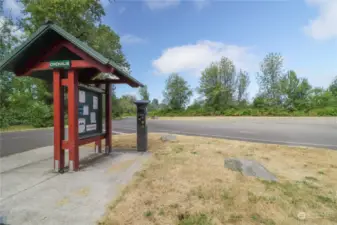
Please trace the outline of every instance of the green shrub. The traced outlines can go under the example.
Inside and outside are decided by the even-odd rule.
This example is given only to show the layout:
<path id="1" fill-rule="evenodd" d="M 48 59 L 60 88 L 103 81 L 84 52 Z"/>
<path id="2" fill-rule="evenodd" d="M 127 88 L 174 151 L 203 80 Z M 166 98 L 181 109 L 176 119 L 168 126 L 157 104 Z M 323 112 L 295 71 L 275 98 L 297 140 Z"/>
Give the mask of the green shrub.
<path id="1" fill-rule="evenodd" d="M 337 116 L 337 107 L 324 107 L 326 108 L 321 108 L 310 110 L 309 113 L 310 116 Z"/>
<path id="2" fill-rule="evenodd" d="M 13 107 L 8 110 L 9 118 L 9 125 L 26 125 L 30 124 L 31 112 L 32 108 L 31 107 L 23 108 Z"/>
<path id="3" fill-rule="evenodd" d="M 251 107 L 243 108 L 229 108 L 221 110 L 214 110 L 208 107 L 198 109 L 190 108 L 186 110 L 176 111 L 167 109 L 163 110 L 152 111 L 147 114 L 150 116 L 171 116 L 169 117 L 178 116 L 337 116 L 337 107 L 329 107 L 307 110 L 289 111 L 280 107 L 276 108 L 267 107 L 269 108 L 255 108 Z"/>
<path id="4" fill-rule="evenodd" d="M 51 107 L 47 105 L 40 102 L 37 102 L 32 105 L 31 116 L 31 125 L 38 128 L 41 127 L 49 127 L 53 125 L 53 111 Z"/>
<path id="5" fill-rule="evenodd" d="M 9 111 L 5 108 L 3 107 L 1 108 L 0 109 L 0 128 L 7 128 L 10 124 L 10 113 L 7 112 Z"/>
<path id="6" fill-rule="evenodd" d="M 295 111 L 291 114 L 294 116 L 304 116 L 308 115 L 308 113 L 303 111 Z"/>

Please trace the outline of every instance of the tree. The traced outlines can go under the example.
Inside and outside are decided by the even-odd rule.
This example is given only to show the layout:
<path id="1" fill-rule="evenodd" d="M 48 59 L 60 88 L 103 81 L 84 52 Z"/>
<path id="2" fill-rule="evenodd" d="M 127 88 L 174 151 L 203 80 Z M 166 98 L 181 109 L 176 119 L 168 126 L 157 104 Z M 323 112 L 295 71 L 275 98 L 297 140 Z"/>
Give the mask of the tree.
<path id="1" fill-rule="evenodd" d="M 1 16 L 0 19 L 0 61 L 4 60 L 5 55 L 9 54 L 12 51 L 13 47 L 18 41 L 13 32 L 14 23 L 11 17 L 7 17 Z M 0 105 L 1 109 L 4 109 L 4 107 L 8 107 L 9 103 L 9 97 L 11 93 L 11 89 L 12 83 L 14 76 L 12 73 L 9 73 L 4 71 L 0 71 Z M 1 3 L 0 8 L 1 6 L 0 12 L 4 11 L 2 10 L 3 6 Z"/>
<path id="2" fill-rule="evenodd" d="M 236 81 L 235 67 L 233 63 L 229 58 L 223 57 L 219 62 L 213 63 L 203 71 L 200 81 L 199 92 L 206 100 L 207 104 L 216 110 L 221 109 L 225 107 L 229 107 L 234 101 L 234 97 Z"/>
<path id="3" fill-rule="evenodd" d="M 88 38 L 88 44 L 103 55 L 114 62 L 127 72 L 129 73 L 131 72 L 130 65 L 126 59 L 124 54 L 122 50 L 122 47 L 120 43 L 120 38 L 117 33 L 114 32 L 109 26 L 105 25 L 100 25 L 96 28 L 93 28 L 93 30 Z"/>
<path id="4" fill-rule="evenodd" d="M 329 87 L 329 91 L 331 92 L 333 96 L 337 97 L 337 75 L 332 82 Z"/>
<path id="5" fill-rule="evenodd" d="M 6 55 L 10 54 L 15 47 L 21 42 L 21 33 L 19 29 L 16 25 L 11 15 L 5 15 L 3 7 L 4 2 L 0 0 L 0 58 L 0 62 L 4 59 Z M 0 71 L 0 105 L 1 109 L 9 106 L 9 97 L 12 91 L 12 83 L 15 76 L 11 73 L 4 71 Z"/>
<path id="6" fill-rule="evenodd" d="M 121 112 L 121 114 L 132 114 L 136 113 L 136 105 L 133 103 L 136 101 L 136 97 L 132 95 L 123 95 L 119 100 L 119 105 Z"/>
<path id="7" fill-rule="evenodd" d="M 309 96 L 311 88 L 312 88 L 307 79 L 299 78 L 297 76 L 295 72 L 291 70 L 287 72 L 287 73 L 280 81 L 283 104 L 288 110 L 292 110 L 292 111 L 301 109 L 305 109 L 309 107 Z"/>
<path id="8" fill-rule="evenodd" d="M 60 26 L 79 39 L 87 44 L 106 57 L 112 60 L 128 72 L 130 72 L 130 66 L 125 57 L 122 51 L 120 41 L 120 37 L 108 26 L 101 24 L 102 17 L 106 14 L 99 0 L 21 0 L 24 7 L 23 12 L 23 17 L 20 21 L 20 23 L 26 33 L 31 34 L 37 30 L 46 20 L 50 20 Z"/>
<path id="9" fill-rule="evenodd" d="M 265 108 L 267 106 L 267 102 L 266 98 L 263 94 L 259 94 L 254 98 L 253 103 L 253 107 L 256 108 Z"/>
<path id="10" fill-rule="evenodd" d="M 265 56 L 265 57 L 260 65 L 260 67 L 261 73 L 257 73 L 257 80 L 259 85 L 260 91 L 268 100 L 270 105 L 280 105 L 281 101 L 281 91 L 280 82 L 283 76 L 283 60 L 282 56 L 278 53 L 270 53 Z"/>
<path id="11" fill-rule="evenodd" d="M 0 123 L 0 127 L 6 127 L 10 125 L 23 124 L 29 124 L 36 125 L 41 123 L 39 122 L 47 122 L 44 124 L 49 125 L 48 121 L 43 121 L 43 119 L 52 119 L 51 108 L 45 105 L 48 95 L 44 83 L 35 79 L 27 77 L 18 78 L 12 73 L 5 71 L 0 71 L 0 112 L 1 116 Z M 6 55 L 11 53 L 14 49 L 22 40 L 21 30 L 19 29 L 10 15 L 3 14 L 0 18 L 0 61 L 2 61 Z M 3 2 L 0 3 L 0 12 L 3 12 Z M 35 119 L 37 114 L 41 120 Z M 43 114 L 37 113 L 43 111 Z"/>
<path id="12" fill-rule="evenodd" d="M 237 78 L 237 100 L 239 104 L 243 102 L 247 99 L 247 90 L 250 83 L 250 80 L 247 72 L 243 71 L 240 70 L 240 71 Z"/>
<path id="13" fill-rule="evenodd" d="M 166 86 L 164 91 L 163 92 L 164 97 L 164 101 L 168 106 L 171 109 L 176 110 L 180 110 L 185 109 L 185 108 L 189 101 L 191 96 L 192 96 L 192 91 L 186 81 L 180 76 L 176 73 L 174 73 L 170 75 L 166 81 Z"/>
<path id="14" fill-rule="evenodd" d="M 164 99 L 159 105 L 159 110 L 165 110 L 169 109 L 168 105 L 164 102 L 166 101 Z"/>
<path id="15" fill-rule="evenodd" d="M 154 98 L 151 102 L 149 106 L 149 110 L 159 110 L 160 107 L 158 99 Z"/>
<path id="16" fill-rule="evenodd" d="M 64 0 L 21 0 L 23 7 L 23 18 L 21 21 L 21 25 L 28 34 L 31 34 L 37 30 L 46 20 L 50 20 L 57 24 L 81 40 L 85 42 L 89 40 L 94 27 L 101 22 L 101 18 L 105 15 L 104 9 L 100 3 L 100 1 L 94 0 L 70 0 L 72 1 Z"/>
<path id="17" fill-rule="evenodd" d="M 159 106 L 159 100 L 155 98 L 154 98 L 151 103 L 153 106 Z"/>
<path id="18" fill-rule="evenodd" d="M 204 100 L 199 99 L 195 99 L 191 105 L 189 106 L 188 106 L 187 110 L 199 110 L 203 108 L 205 103 Z"/>
<path id="19" fill-rule="evenodd" d="M 142 100 L 149 100 L 149 94 L 148 90 L 147 85 L 144 85 L 144 87 L 140 87 L 139 90 L 139 95 L 140 95 Z"/>
<path id="20" fill-rule="evenodd" d="M 0 71 L 0 118 L 0 127 L 7 127 L 10 122 L 10 116 L 9 109 L 10 103 L 9 99 L 12 91 L 12 84 L 14 75 L 5 71 Z M 14 45 L 15 45 L 16 39 L 14 35 L 12 30 L 14 23 L 11 17 L 0 16 L 0 61 L 2 61 L 7 54 L 12 50 Z M 3 3 L 0 3 L 0 12 L 3 13 Z"/>
<path id="21" fill-rule="evenodd" d="M 219 72 L 218 71 L 218 65 L 215 63 L 211 63 L 211 65 L 206 68 L 205 69 L 202 73 L 202 75 L 200 79 L 200 83 L 198 91 L 199 91 L 200 95 L 204 97 L 206 100 L 207 104 L 215 108 L 219 108 L 220 104 L 219 94 L 221 89 L 218 77 Z"/>
<path id="22" fill-rule="evenodd" d="M 310 98 L 311 108 L 322 108 L 330 106 L 337 106 L 333 104 L 336 103 L 335 99 L 332 95 L 332 93 L 328 91 L 323 88 L 313 88 L 311 92 L 309 98 Z"/>
<path id="23" fill-rule="evenodd" d="M 116 89 L 115 85 L 112 85 L 112 92 L 111 96 L 112 100 L 112 116 L 113 118 L 117 118 L 121 116 L 122 112 L 120 105 L 120 102 L 116 95 Z M 103 104 L 103 107 L 105 107 L 105 104 Z"/>

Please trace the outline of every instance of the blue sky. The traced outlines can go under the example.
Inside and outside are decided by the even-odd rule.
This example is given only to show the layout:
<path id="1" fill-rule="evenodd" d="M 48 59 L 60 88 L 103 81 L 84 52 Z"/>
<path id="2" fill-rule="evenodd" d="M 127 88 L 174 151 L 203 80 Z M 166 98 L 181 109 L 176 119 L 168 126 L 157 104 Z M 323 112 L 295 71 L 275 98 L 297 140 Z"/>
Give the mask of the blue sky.
<path id="1" fill-rule="evenodd" d="M 200 0 L 196 1 L 168 0 L 137 1 L 125 0 L 117 0 L 111 4 L 106 0 L 101 0 L 107 13 L 102 22 L 109 25 L 120 35 L 124 53 L 131 65 L 132 75 L 140 81 L 148 85 L 151 99 L 156 98 L 161 100 L 166 78 L 171 72 L 177 72 L 185 78 L 193 89 L 199 85 L 200 72 L 211 62 L 219 60 L 223 56 L 232 59 L 238 69 L 243 69 L 249 72 L 251 81 L 249 88 L 250 98 L 258 91 L 255 77 L 259 69 L 259 63 L 268 52 L 279 52 L 283 55 L 285 68 L 295 70 L 299 76 L 308 78 L 312 86 L 327 87 L 337 73 L 337 0 L 299 0 L 277 1 L 267 0 L 263 1 L 247 0 L 218 1 Z M 132 94 L 137 95 L 138 91 L 125 85 L 117 85 L 117 95 Z M 5 6 L 15 8 L 15 0 L 5 0 Z"/>
<path id="2" fill-rule="evenodd" d="M 118 2 L 106 5 L 106 16 L 103 22 L 110 25 L 122 38 L 123 49 L 132 67 L 132 75 L 148 85 L 151 97 L 162 99 L 162 93 L 166 77 L 172 72 L 178 72 L 186 79 L 193 88 L 198 86 L 200 71 L 213 60 L 217 60 L 222 56 L 226 56 L 232 59 L 238 67 L 248 71 L 251 79 L 249 90 L 251 96 L 257 92 L 257 86 L 255 76 L 259 69 L 259 63 L 268 52 L 280 52 L 284 57 L 285 69 L 295 69 L 299 76 L 308 77 L 312 85 L 326 87 L 337 74 L 337 10 L 336 0 L 316 0 L 306 1 L 302 0 L 286 1 L 152 1 L 126 1 L 116 0 Z M 138 90 L 120 86 L 117 94 L 131 93 L 135 94 Z"/>

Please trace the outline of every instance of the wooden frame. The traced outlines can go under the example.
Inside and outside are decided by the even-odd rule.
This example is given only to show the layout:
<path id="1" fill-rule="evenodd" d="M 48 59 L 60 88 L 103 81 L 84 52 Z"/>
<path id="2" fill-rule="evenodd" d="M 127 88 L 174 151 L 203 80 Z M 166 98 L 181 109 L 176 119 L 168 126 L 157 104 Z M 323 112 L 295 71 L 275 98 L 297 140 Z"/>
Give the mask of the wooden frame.
<path id="1" fill-rule="evenodd" d="M 64 47 L 68 49 L 68 50 L 82 58 L 82 60 L 72 60 L 72 68 L 96 68 L 98 71 L 106 73 L 114 73 L 117 71 L 113 67 L 101 64 L 79 49 L 71 43 L 67 41 L 60 41 L 53 44 L 51 50 L 45 53 L 33 58 L 22 67 L 20 68 L 24 68 L 14 72 L 18 76 L 29 76 L 33 71 L 42 70 L 50 70 L 48 62 L 43 62 L 48 58 L 54 54 L 56 54 L 60 49 Z M 128 81 L 117 75 L 122 82 L 131 85 Z"/>
<path id="2" fill-rule="evenodd" d="M 90 137 L 82 139 L 78 139 L 80 140 L 78 142 L 79 146 L 87 144 L 93 142 L 95 142 L 96 145 L 101 142 L 101 140 L 105 138 L 105 134 L 100 134 L 102 135 Z M 62 143 L 62 149 L 69 149 L 69 141 L 63 140 Z M 102 144 L 98 144 L 100 145 Z"/>
<path id="3" fill-rule="evenodd" d="M 64 104 L 63 92 L 63 88 L 61 84 L 61 78 L 60 71 L 58 70 L 54 70 L 53 73 L 53 86 L 54 92 L 53 90 L 54 106 L 54 168 L 56 171 L 63 170 L 64 166 L 64 152 L 62 148 L 62 141 L 64 138 L 64 116 L 63 112 Z"/>
<path id="4" fill-rule="evenodd" d="M 111 112 L 112 114 L 111 83 L 128 83 L 123 77 L 119 77 L 119 80 L 88 80 L 84 82 L 87 84 L 105 84 L 105 107 L 106 111 L 105 118 L 105 134 L 100 134 L 89 138 L 79 139 L 78 128 L 78 103 L 79 81 L 79 69 L 88 69 L 92 68 L 96 71 L 114 73 L 115 69 L 109 66 L 101 64 L 73 45 L 69 42 L 64 41 L 55 43 L 49 52 L 45 52 L 39 57 L 35 57 L 28 61 L 20 70 L 14 72 L 19 76 L 28 76 L 35 71 L 42 71 L 51 70 L 53 74 L 53 81 L 54 115 L 54 169 L 59 172 L 64 170 L 65 164 L 65 149 L 69 149 L 69 170 L 74 171 L 79 171 L 79 146 L 93 142 L 95 143 L 96 152 L 101 152 L 101 140 L 105 138 L 105 153 L 108 154 L 111 152 L 112 144 L 112 126 L 111 121 L 112 119 Z M 62 47 L 65 47 L 83 59 L 81 60 L 70 60 L 70 68 L 58 68 L 56 69 L 50 68 L 50 62 L 44 61 L 54 54 L 56 54 Z M 63 93 L 64 86 L 68 86 L 68 140 L 64 140 L 64 91 Z M 67 71 L 67 77 L 61 77 L 62 71 Z"/>
<path id="5" fill-rule="evenodd" d="M 40 62 L 34 67 L 29 70 L 20 76 L 26 76 L 30 74 L 35 71 L 40 71 L 53 70 L 53 68 L 50 68 L 49 62 Z M 71 60 L 71 68 L 74 69 L 79 68 L 77 69 L 86 68 L 91 68 L 95 67 L 95 66 L 83 60 Z"/>
<path id="6" fill-rule="evenodd" d="M 112 125 L 111 123 L 112 119 L 111 115 L 112 111 L 112 107 L 111 88 L 111 84 L 107 83 L 106 85 L 105 92 L 105 110 L 106 114 L 105 119 L 106 119 L 105 122 L 106 133 L 105 138 L 105 153 L 107 153 L 107 154 L 111 152 L 111 147 L 112 129 Z"/>
<path id="7" fill-rule="evenodd" d="M 78 125 L 78 76 L 77 71 L 71 69 L 69 70 L 68 71 L 68 133 L 69 141 L 68 139 L 69 147 L 69 169 L 75 171 L 79 170 L 79 148 Z"/>

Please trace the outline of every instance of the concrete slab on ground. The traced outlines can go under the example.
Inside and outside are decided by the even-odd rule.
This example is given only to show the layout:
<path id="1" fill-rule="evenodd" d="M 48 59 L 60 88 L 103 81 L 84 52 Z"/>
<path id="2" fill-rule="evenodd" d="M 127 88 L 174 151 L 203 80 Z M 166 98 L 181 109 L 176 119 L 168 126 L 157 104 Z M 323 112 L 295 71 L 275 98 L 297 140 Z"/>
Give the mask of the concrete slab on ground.
<path id="1" fill-rule="evenodd" d="M 80 149 L 81 169 L 79 172 L 67 172 L 63 174 L 55 173 L 52 168 L 53 164 L 53 147 L 49 146 L 1 158 L 0 165 L 1 169 L 0 180 L 1 193 L 0 204 L 0 215 L 5 217 L 7 224 L 12 225 L 37 225 L 41 224 L 46 225 L 66 224 L 79 225 L 93 225 L 104 214 L 107 204 L 117 197 L 122 188 L 130 182 L 134 173 L 140 170 L 143 163 L 150 157 L 149 153 L 143 153 L 132 150 L 124 151 L 113 151 L 110 155 L 100 154 L 95 154 L 93 150 L 85 147 Z"/>

